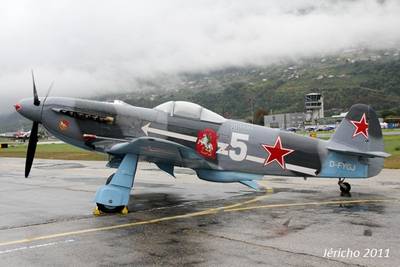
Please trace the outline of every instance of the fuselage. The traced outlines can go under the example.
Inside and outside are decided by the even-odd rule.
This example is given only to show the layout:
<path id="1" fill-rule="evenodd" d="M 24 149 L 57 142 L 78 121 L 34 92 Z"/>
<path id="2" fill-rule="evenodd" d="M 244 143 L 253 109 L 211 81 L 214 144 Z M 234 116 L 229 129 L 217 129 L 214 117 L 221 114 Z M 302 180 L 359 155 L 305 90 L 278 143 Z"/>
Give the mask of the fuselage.
<path id="1" fill-rule="evenodd" d="M 206 168 L 217 170 L 265 175 L 304 176 L 327 176 L 332 177 L 332 173 L 324 174 L 325 164 L 337 164 L 329 167 L 342 172 L 354 172 L 354 168 L 358 168 L 356 160 L 350 158 L 343 163 L 336 159 L 326 160 L 330 155 L 325 141 L 274 129 L 223 118 L 216 114 L 208 112 L 205 118 L 197 118 L 195 112 L 198 105 L 188 106 L 179 113 L 178 106 L 157 108 L 153 109 L 132 106 L 121 101 L 105 102 L 68 98 L 49 97 L 43 106 L 32 108 L 36 110 L 23 110 L 32 100 L 28 99 L 21 102 L 22 107 L 19 112 L 26 117 L 34 121 L 39 121 L 51 134 L 68 143 L 84 149 L 107 153 L 111 142 L 129 142 L 137 138 L 147 136 L 165 139 L 188 147 L 198 152 L 198 147 L 201 142 L 199 134 L 207 130 L 216 133 L 216 144 L 214 156 L 199 155 L 207 161 L 207 167 L 202 163 L 196 166 L 196 160 L 190 161 L 172 162 L 176 165 L 195 169 Z M 150 161 L 166 161 L 165 156 L 147 158 L 143 152 L 143 159 Z M 88 138 L 99 138 L 104 140 L 93 145 Z M 271 158 L 273 152 L 282 149 L 276 153 L 287 154 L 276 156 L 275 160 Z M 366 174 L 360 172 L 360 178 Z"/>

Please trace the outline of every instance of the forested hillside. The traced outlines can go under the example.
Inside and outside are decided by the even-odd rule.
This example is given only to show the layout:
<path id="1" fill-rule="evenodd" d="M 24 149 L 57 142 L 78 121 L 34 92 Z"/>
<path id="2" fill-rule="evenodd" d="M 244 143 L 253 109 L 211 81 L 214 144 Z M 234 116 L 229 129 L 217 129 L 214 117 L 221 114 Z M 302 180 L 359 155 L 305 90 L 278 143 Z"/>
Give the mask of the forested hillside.
<path id="1" fill-rule="evenodd" d="M 210 72 L 181 74 L 174 84 L 166 77 L 168 86 L 164 87 L 162 82 L 153 83 L 145 82 L 147 91 L 110 95 L 104 98 L 109 99 L 118 98 L 132 104 L 152 107 L 169 100 L 186 100 L 195 102 L 228 117 L 243 118 L 250 116 L 253 110 L 263 109 L 275 112 L 292 112 L 304 110 L 304 95 L 311 92 L 321 92 L 325 99 L 325 108 L 327 115 L 330 115 L 345 110 L 355 103 L 363 103 L 370 104 L 383 115 L 394 114 L 400 115 L 400 59 L 398 51 L 365 51 L 361 50 L 344 53 L 338 56 L 322 57 L 298 61 L 286 61 L 263 67 L 250 66 L 238 68 L 229 68 Z"/>

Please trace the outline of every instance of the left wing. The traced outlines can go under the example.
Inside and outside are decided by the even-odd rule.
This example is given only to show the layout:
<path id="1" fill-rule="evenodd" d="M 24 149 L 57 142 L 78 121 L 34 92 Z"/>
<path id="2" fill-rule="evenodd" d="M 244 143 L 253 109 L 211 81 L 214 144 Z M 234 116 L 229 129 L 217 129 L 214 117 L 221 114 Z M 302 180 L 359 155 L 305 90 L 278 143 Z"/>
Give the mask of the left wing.
<path id="1" fill-rule="evenodd" d="M 181 144 L 163 139 L 151 137 L 140 137 L 130 141 L 117 143 L 108 148 L 105 152 L 115 156 L 122 156 L 129 153 L 136 154 L 148 161 L 158 163 L 163 163 L 192 168 L 210 168 L 210 163 L 205 160 L 192 149 Z"/>

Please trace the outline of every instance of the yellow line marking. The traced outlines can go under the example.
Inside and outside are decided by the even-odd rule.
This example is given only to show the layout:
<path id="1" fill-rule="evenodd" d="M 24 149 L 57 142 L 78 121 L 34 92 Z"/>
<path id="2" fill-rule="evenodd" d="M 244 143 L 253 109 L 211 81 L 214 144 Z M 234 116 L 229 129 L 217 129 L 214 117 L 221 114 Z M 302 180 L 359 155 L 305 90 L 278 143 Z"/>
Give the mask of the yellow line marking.
<path id="1" fill-rule="evenodd" d="M 264 195 L 244 202 L 222 207 L 213 208 L 202 211 L 185 214 L 159 218 L 149 220 L 116 225 L 94 228 L 80 230 L 34 237 L 0 243 L 0 246 L 12 245 L 50 239 L 83 234 L 111 230 L 126 228 L 141 225 L 153 224 L 161 222 L 207 215 L 214 214 L 221 210 L 225 212 L 233 212 L 247 210 L 267 208 L 289 207 L 298 206 L 323 205 L 344 204 L 367 203 L 388 202 L 392 202 L 397 200 L 389 199 L 363 200 L 331 201 L 319 202 L 293 203 L 264 205 L 247 207 L 236 208 L 234 207 L 256 202 L 270 195 Z"/>
<path id="2" fill-rule="evenodd" d="M 281 204 L 277 204 L 263 205 L 246 207 L 225 209 L 224 211 L 227 212 L 240 211 L 258 209 L 274 208 L 281 207 L 305 206 L 318 206 L 325 205 L 344 204 L 348 204 L 367 203 L 388 202 L 395 201 L 397 201 L 393 199 L 378 199 L 374 200 L 341 200 L 333 201 L 315 202 L 295 203 Z"/>
<path id="3" fill-rule="evenodd" d="M 267 181 L 263 180 L 257 182 L 259 183 L 259 184 L 265 187 L 265 191 L 268 193 L 273 193 L 274 191 L 272 187 L 268 187 L 269 183 Z"/>
<path id="4" fill-rule="evenodd" d="M 264 194 L 266 195 L 259 196 L 247 201 L 242 202 L 231 205 L 214 208 L 212 208 L 202 211 L 179 215 L 144 221 L 117 225 L 80 230 L 62 233 L 35 237 L 18 240 L 1 243 L 0 242 L 0 246 L 12 245 L 31 242 L 36 241 L 49 239 L 63 237 L 73 235 L 79 235 L 87 233 L 118 229 L 147 224 L 151 224 L 166 221 L 198 216 L 202 216 L 210 214 L 216 213 L 221 210 L 232 208 L 256 202 L 270 196 L 269 194 Z"/>
<path id="5" fill-rule="evenodd" d="M 259 196 L 254 198 L 247 201 L 242 202 L 230 205 L 217 208 L 215 209 L 220 210 L 230 209 L 232 208 L 245 205 L 256 202 L 271 196 L 270 192 L 267 191 L 265 195 Z"/>

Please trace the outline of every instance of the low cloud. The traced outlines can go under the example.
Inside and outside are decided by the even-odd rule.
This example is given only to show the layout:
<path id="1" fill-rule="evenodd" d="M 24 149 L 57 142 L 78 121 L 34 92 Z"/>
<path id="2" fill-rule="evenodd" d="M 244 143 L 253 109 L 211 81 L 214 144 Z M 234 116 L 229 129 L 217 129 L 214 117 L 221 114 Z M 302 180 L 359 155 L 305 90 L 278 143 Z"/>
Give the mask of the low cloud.
<path id="1" fill-rule="evenodd" d="M 40 1 L 2 1 L 0 12 L 0 112 L 11 111 L 11 103 L 23 97 L 31 97 L 30 69 L 34 68 L 40 93 L 44 96 L 51 81 L 56 81 L 52 95 L 83 97 L 110 91 L 135 89 L 135 79 L 155 77 L 160 74 L 172 74 L 184 71 L 203 71 L 230 66 L 241 66 L 249 64 L 267 64 L 281 59 L 313 56 L 319 54 L 329 54 L 343 49 L 361 46 L 374 49 L 400 47 L 400 2 L 395 0 L 390 1 L 360 0 L 331 0 L 236 1 L 224 0 L 190 1 L 65 1 Z"/>

